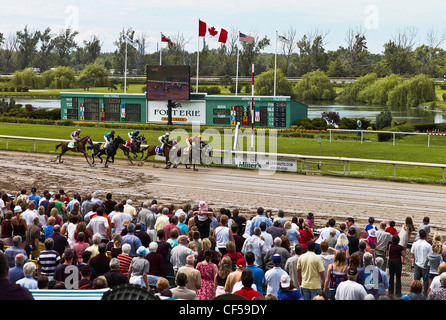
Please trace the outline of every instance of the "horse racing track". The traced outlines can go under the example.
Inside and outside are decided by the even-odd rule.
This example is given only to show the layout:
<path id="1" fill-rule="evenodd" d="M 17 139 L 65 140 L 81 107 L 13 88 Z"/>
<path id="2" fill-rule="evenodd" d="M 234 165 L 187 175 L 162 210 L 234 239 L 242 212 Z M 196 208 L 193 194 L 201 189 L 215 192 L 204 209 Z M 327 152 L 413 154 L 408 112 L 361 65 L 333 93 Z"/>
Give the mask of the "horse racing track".
<path id="1" fill-rule="evenodd" d="M 411 216 L 416 226 L 420 224 L 424 216 L 430 216 L 432 228 L 443 233 L 446 229 L 443 222 L 446 205 L 446 187 L 438 185 L 425 185 L 336 177 L 282 173 L 263 174 L 255 170 L 200 166 L 198 171 L 187 169 L 181 164 L 178 168 L 164 169 L 164 162 L 147 162 L 142 166 L 132 165 L 120 155 L 107 169 L 100 165 L 90 167 L 82 156 L 64 155 L 64 163 L 52 162 L 56 154 L 47 154 L 0 151 L 0 167 L 3 173 L 0 182 L 0 190 L 5 190 L 9 193 L 14 193 L 24 187 L 30 190 L 34 185 L 40 193 L 46 189 L 52 191 L 63 189 L 71 196 L 75 191 L 84 196 L 89 192 L 97 191 L 99 198 L 105 198 L 106 192 L 111 192 L 115 200 L 131 199 L 138 206 L 142 201 L 156 199 L 163 204 L 172 204 L 178 206 L 186 202 L 196 204 L 203 199 L 217 210 L 222 207 L 239 209 L 241 215 L 254 215 L 258 206 L 271 209 L 276 213 L 278 209 L 283 209 L 289 218 L 292 214 L 304 218 L 309 211 L 314 213 L 317 227 L 323 227 L 328 219 L 334 217 L 337 222 L 344 222 L 347 217 L 353 216 L 361 228 L 365 225 L 368 218 L 373 215 L 377 222 L 384 220 L 395 220 L 398 231 L 407 216 Z"/>

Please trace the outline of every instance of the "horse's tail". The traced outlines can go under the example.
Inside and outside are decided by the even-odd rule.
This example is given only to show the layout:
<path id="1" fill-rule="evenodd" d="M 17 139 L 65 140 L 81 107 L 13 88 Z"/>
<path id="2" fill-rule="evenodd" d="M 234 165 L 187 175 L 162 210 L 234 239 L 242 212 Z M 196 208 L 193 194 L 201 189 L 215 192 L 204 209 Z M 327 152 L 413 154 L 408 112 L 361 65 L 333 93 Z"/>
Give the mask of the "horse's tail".
<path id="1" fill-rule="evenodd" d="M 57 149 L 63 144 L 61 143 L 57 145 L 56 144 L 55 151 L 57 151 Z"/>

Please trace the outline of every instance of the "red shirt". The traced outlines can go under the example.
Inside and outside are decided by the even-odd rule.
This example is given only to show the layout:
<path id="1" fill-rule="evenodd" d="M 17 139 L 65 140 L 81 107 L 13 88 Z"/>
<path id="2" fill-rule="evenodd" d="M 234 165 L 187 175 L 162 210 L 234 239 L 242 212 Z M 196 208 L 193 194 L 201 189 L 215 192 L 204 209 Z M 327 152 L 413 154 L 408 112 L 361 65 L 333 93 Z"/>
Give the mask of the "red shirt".
<path id="1" fill-rule="evenodd" d="M 301 238 L 299 241 L 299 243 L 304 247 L 302 248 L 307 248 L 307 242 L 314 238 L 313 232 L 310 230 L 311 231 L 307 231 L 304 229 L 300 230 L 299 231 Z"/>
<path id="2" fill-rule="evenodd" d="M 241 287 L 243 288 L 239 290 L 234 292 L 234 294 L 237 294 L 245 297 L 250 300 L 252 300 L 256 297 L 258 296 L 262 296 L 262 294 L 258 291 L 250 287 Z"/>
<path id="3" fill-rule="evenodd" d="M 398 234 L 398 231 L 394 228 L 389 226 L 390 227 L 388 227 L 384 230 L 392 235 Z"/>

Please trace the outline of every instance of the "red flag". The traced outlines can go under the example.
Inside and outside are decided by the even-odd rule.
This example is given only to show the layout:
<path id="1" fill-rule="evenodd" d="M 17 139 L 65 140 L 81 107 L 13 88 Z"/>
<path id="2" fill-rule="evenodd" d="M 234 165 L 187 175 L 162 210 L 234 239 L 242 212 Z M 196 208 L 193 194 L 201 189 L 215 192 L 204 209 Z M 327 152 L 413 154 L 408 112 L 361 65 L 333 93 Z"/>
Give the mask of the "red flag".
<path id="1" fill-rule="evenodd" d="M 161 33 L 161 41 L 164 42 L 168 42 L 170 46 L 173 46 L 173 42 L 168 38 Z"/>
<path id="2" fill-rule="evenodd" d="M 222 43 L 226 43 L 228 35 L 228 31 L 222 28 L 217 28 L 213 26 L 209 26 L 204 22 L 200 20 L 199 21 L 199 37 L 203 37 L 207 36 Z"/>

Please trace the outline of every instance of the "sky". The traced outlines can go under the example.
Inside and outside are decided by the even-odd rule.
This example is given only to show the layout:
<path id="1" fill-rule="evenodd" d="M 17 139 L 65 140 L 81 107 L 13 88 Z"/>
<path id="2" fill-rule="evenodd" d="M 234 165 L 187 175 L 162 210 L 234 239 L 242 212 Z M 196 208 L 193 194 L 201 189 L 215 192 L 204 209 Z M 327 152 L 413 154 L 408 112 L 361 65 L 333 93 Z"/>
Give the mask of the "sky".
<path id="1" fill-rule="evenodd" d="M 411 28 L 417 31 L 416 45 L 425 43 L 427 31 L 432 30 L 440 34 L 446 31 L 446 2 L 442 0 L 426 0 L 422 1 L 406 0 L 304 0 L 228 0 L 224 1 L 200 0 L 127 0 L 79 0 L 75 1 L 17 0 L 2 2 L 0 14 L 0 32 L 6 37 L 28 26 L 29 30 L 43 30 L 49 26 L 56 35 L 60 30 L 70 27 L 79 32 L 76 39 L 79 44 L 95 35 L 103 42 L 102 52 L 111 52 L 115 50 L 113 42 L 118 38 L 121 30 L 131 28 L 136 31 L 136 38 L 143 33 L 148 36 L 147 53 L 156 52 L 159 45 L 161 32 L 168 37 L 182 35 L 187 42 L 186 50 L 192 52 L 202 45 L 198 38 L 198 20 L 200 19 L 210 25 L 232 31 L 237 31 L 262 38 L 266 36 L 271 40 L 271 45 L 264 50 L 275 53 L 276 33 L 283 35 L 293 27 L 296 31 L 298 40 L 304 35 L 317 29 L 326 34 L 326 50 L 335 50 L 340 46 L 346 46 L 346 34 L 349 29 L 362 28 L 365 32 L 368 49 L 373 53 L 382 53 L 383 45 L 397 33 Z M 215 41 L 208 41 L 209 48 L 217 48 L 220 44 Z M 446 49 L 446 40 L 441 47 Z"/>

